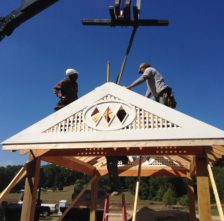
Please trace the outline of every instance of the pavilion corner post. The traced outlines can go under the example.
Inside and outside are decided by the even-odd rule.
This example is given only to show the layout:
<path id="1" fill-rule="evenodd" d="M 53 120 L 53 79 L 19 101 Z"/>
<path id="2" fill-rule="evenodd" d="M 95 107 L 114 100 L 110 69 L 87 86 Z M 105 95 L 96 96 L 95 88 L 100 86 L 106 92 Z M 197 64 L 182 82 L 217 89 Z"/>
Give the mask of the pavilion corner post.
<path id="1" fill-rule="evenodd" d="M 20 220 L 23 221 L 33 221 L 35 220 L 36 200 L 37 194 L 37 190 L 39 186 L 40 166 L 41 162 L 40 158 L 33 158 L 33 157 L 30 153 L 29 160 L 30 160 L 26 165 L 26 176 L 24 192 L 24 196 L 22 210 Z"/>
<path id="2" fill-rule="evenodd" d="M 196 166 L 197 186 L 198 204 L 199 216 L 199 220 L 202 221 L 211 221 L 211 210 L 210 195 L 209 184 L 208 175 L 207 164 L 207 160 L 206 156 L 196 156 Z"/>

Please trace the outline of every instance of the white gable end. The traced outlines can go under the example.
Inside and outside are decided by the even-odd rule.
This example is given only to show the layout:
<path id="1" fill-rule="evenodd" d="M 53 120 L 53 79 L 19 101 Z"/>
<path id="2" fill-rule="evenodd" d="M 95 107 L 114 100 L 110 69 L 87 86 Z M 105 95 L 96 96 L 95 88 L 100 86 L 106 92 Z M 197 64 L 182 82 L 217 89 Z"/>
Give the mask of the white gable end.
<path id="1" fill-rule="evenodd" d="M 24 144 L 62 143 L 67 142 L 71 143 L 88 142 L 127 141 L 162 140 L 195 139 L 224 139 L 224 131 L 216 128 L 163 105 L 118 85 L 111 83 L 106 83 L 58 111 L 52 114 L 28 128 L 3 142 L 3 149 L 5 145 Z"/>

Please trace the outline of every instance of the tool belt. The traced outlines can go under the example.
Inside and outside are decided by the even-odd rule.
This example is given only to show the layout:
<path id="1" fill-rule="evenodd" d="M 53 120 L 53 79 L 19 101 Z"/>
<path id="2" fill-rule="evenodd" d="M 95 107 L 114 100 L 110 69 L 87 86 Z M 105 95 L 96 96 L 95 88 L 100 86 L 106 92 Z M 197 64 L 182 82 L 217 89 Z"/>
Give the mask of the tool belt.
<path id="1" fill-rule="evenodd" d="M 164 97 L 165 99 L 165 105 L 170 107 L 172 108 L 176 108 L 177 103 L 176 102 L 175 98 L 172 93 L 172 88 L 168 87 L 166 88 L 159 93 L 158 97 Z"/>

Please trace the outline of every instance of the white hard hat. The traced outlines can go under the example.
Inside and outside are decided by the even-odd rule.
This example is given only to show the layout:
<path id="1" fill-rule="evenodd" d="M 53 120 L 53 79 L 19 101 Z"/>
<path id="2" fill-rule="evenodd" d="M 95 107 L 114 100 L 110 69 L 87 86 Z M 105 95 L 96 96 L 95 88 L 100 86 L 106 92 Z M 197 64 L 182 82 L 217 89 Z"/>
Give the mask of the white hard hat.
<path id="1" fill-rule="evenodd" d="M 70 69 L 70 68 L 66 70 L 66 75 L 69 76 L 74 74 L 78 74 L 80 73 L 76 70 L 74 69 Z"/>

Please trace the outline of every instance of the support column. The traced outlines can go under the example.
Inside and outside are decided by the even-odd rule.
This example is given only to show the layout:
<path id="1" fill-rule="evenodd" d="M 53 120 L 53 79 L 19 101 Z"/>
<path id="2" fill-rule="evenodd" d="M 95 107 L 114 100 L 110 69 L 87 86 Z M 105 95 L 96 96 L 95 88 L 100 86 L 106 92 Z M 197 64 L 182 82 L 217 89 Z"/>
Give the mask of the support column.
<path id="1" fill-rule="evenodd" d="M 209 183 L 208 179 L 207 162 L 207 158 L 205 157 L 201 157 L 197 156 L 196 159 L 196 166 L 197 184 L 198 204 L 199 216 L 199 220 L 202 221 L 211 221 L 211 207 L 210 200 Z"/>
<path id="2" fill-rule="evenodd" d="M 91 184 L 91 198 L 90 213 L 90 221 L 96 221 L 96 217 L 97 201 L 98 186 L 98 182 L 99 178 L 95 178 L 97 179 Z"/>
<path id="3" fill-rule="evenodd" d="M 189 221 L 196 221 L 196 216 L 195 203 L 195 199 L 194 184 L 192 178 L 193 177 L 188 176 L 187 179 L 187 192 L 189 204 Z"/>
<path id="4" fill-rule="evenodd" d="M 21 215 L 20 221 L 34 221 L 35 217 L 36 202 L 37 190 L 39 185 L 40 165 L 40 159 L 38 158 L 33 159 L 31 155 L 30 154 L 29 160 L 30 158 L 30 162 L 27 163 L 27 168 L 26 166 L 27 173 L 27 177 L 26 175 L 24 194 L 22 210 Z"/>

